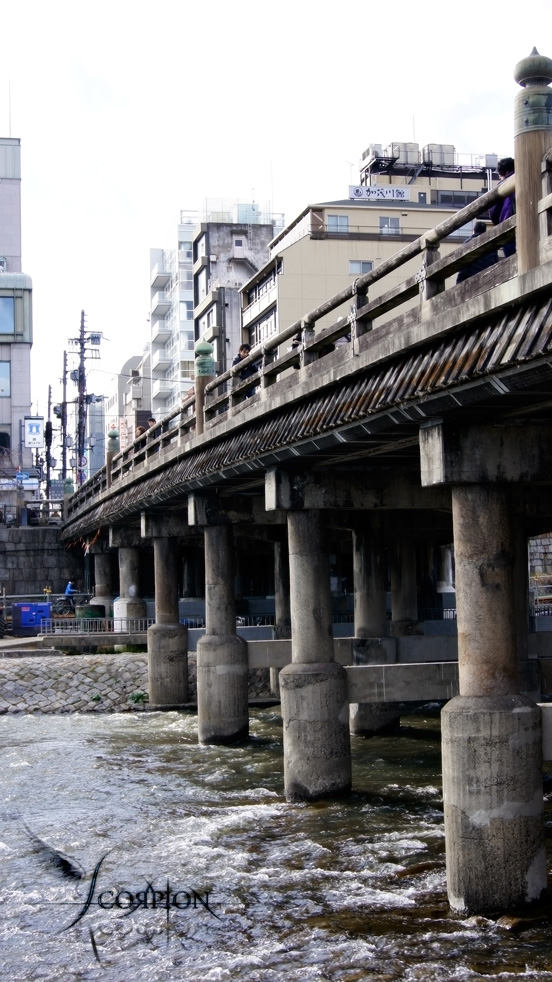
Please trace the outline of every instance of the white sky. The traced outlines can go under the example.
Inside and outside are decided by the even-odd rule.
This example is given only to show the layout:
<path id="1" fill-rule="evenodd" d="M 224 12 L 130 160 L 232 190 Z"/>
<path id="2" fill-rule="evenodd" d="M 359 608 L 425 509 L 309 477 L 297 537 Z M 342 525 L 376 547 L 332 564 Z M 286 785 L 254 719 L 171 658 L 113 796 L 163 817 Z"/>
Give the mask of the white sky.
<path id="1" fill-rule="evenodd" d="M 0 135 L 22 139 L 23 270 L 32 276 L 34 289 L 33 412 L 46 413 L 48 383 L 52 384 L 54 403 L 62 398 L 60 380 L 67 339 L 78 335 L 81 309 L 85 309 L 88 329 L 105 333 L 101 362 L 87 362 L 88 391 L 99 393 L 131 354 L 140 354 L 148 337 L 149 247 L 172 247 L 179 209 L 201 209 L 207 196 L 268 202 L 289 221 L 309 202 L 346 197 L 349 184 L 358 180 L 358 161 L 367 144 L 409 141 L 453 144 L 459 153 L 513 153 L 514 65 L 535 47 L 551 57 L 550 0 L 528 0 L 515 6 L 396 2 L 372 4 L 279 0 L 274 5 L 246 0 L 224 2 L 99 0 L 85 6 L 82 0 L 14 0 L 3 5 L 1 14 Z"/>

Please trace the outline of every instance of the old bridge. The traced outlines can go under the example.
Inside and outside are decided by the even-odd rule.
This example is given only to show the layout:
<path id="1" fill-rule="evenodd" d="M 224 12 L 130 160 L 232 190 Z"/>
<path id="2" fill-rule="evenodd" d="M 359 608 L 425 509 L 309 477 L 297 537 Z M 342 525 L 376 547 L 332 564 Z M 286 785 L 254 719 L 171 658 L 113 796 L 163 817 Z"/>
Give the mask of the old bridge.
<path id="1" fill-rule="evenodd" d="M 247 733 L 247 645 L 236 635 L 232 556 L 238 533 L 274 546 L 277 637 L 291 637 L 291 644 L 275 641 L 271 665 L 280 665 L 286 794 L 307 799 L 344 790 L 350 785 L 349 704 L 396 698 L 392 666 L 372 666 L 344 668 L 335 654 L 332 636 L 328 552 L 337 535 L 353 537 L 356 647 L 372 662 L 385 661 L 387 549 L 390 555 L 393 633 L 398 641 L 416 624 L 421 550 L 453 542 L 456 567 L 459 692 L 443 710 L 444 795 L 449 898 L 457 910 L 504 909 L 540 896 L 546 877 L 543 839 L 540 710 L 525 694 L 531 689 L 527 568 L 527 537 L 552 529 L 552 92 L 552 62 L 535 54 L 516 67 L 520 90 L 515 109 L 516 174 L 272 339 L 250 359 L 259 366 L 256 376 L 243 383 L 234 369 L 215 379 L 197 376 L 195 396 L 124 452 L 108 454 L 107 467 L 73 496 L 63 534 L 66 540 L 86 539 L 95 557 L 97 598 L 108 595 L 106 549 L 119 547 L 121 601 L 130 617 L 141 609 L 136 585 L 140 541 L 154 539 L 156 623 L 149 631 L 150 699 L 158 706 L 186 701 L 186 629 L 178 623 L 175 557 L 201 534 L 205 560 L 206 634 L 198 644 L 198 726 L 200 741 L 230 741 Z M 439 243 L 502 196 L 513 194 L 515 184 L 517 215 L 442 258 Z M 518 252 L 456 286 L 456 273 L 478 256 L 515 239 Z M 447 665 L 432 666 L 446 696 L 455 692 Z M 321 329 L 319 321 L 333 311 L 334 323 Z"/>

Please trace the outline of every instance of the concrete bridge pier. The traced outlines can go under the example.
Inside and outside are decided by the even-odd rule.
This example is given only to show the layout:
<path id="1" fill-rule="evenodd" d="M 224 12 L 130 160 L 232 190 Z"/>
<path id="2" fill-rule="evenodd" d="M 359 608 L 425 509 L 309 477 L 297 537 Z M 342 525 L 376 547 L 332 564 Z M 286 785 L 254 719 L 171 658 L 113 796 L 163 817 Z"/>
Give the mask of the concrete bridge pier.
<path id="1" fill-rule="evenodd" d="M 248 670 L 247 647 L 245 641 L 236 635 L 236 619 L 234 593 L 234 563 L 232 525 L 215 524 L 204 526 L 205 560 L 205 592 L 206 634 L 198 640 L 197 649 L 198 736 L 201 743 L 223 744 L 246 738 L 249 731 L 248 700 Z"/>
<path id="2" fill-rule="evenodd" d="M 99 543 L 91 547 L 94 565 L 94 594 L 90 603 L 104 607 L 106 618 L 112 615 L 114 595 L 113 597 L 111 570 L 111 557 L 109 551 L 105 551 L 103 544 Z"/>
<path id="3" fill-rule="evenodd" d="M 351 783 L 351 773 L 348 700 L 345 670 L 333 660 L 333 648 L 329 558 L 322 546 L 319 512 L 315 510 L 289 511 L 287 515 L 290 570 L 292 645 L 292 663 L 280 672 L 281 703 L 284 728 L 284 770 L 285 792 L 288 800 L 312 800 L 349 790 Z"/>
<path id="4" fill-rule="evenodd" d="M 132 528 L 122 528 L 111 527 L 109 531 L 109 548 L 118 548 L 119 580 L 119 596 L 114 602 L 113 612 L 115 621 L 114 629 L 118 631 L 126 630 L 128 619 L 141 619 L 146 617 L 146 603 L 140 598 L 139 591 L 140 546 L 141 542 L 140 530 Z"/>
<path id="5" fill-rule="evenodd" d="M 275 620 L 274 631 L 274 638 L 278 640 L 291 638 L 290 580 L 287 536 L 283 541 L 275 541 L 274 546 Z M 280 696 L 279 672 L 277 668 L 270 668 L 270 685 L 271 693 L 276 697 Z"/>
<path id="6" fill-rule="evenodd" d="M 156 623 L 150 626 L 147 633 L 148 653 L 149 691 L 150 707 L 172 706 L 185 704 L 188 699 L 187 628 L 179 623 L 178 596 L 178 579 L 176 573 L 177 559 L 173 540 L 167 537 L 154 537 L 153 541 L 154 553 L 155 597 L 155 609 Z"/>
<path id="7" fill-rule="evenodd" d="M 368 527 L 353 531 L 354 616 L 354 631 L 355 639 L 384 638 L 388 632 L 386 605 L 387 554 L 382 534 L 374 519 Z M 400 722 L 400 713 L 398 703 L 351 703 L 349 707 L 351 735 L 368 736 L 381 731 L 397 727 Z M 359 664 L 363 664 L 362 649 L 359 645 L 359 651 L 353 655 Z"/>
<path id="8" fill-rule="evenodd" d="M 437 423 L 421 429 L 422 483 L 451 483 L 456 577 L 459 677 L 459 696 L 449 702 L 442 711 L 443 783 L 448 892 L 450 905 L 459 912 L 482 914 L 509 910 L 538 899 L 546 885 L 546 860 L 543 829 L 542 747 L 540 708 L 519 692 L 518 621 L 516 614 L 516 525 L 507 484 L 523 473 L 524 480 L 544 479 L 547 467 L 542 428 L 518 430 L 489 426 L 455 427 Z"/>
<path id="9" fill-rule="evenodd" d="M 417 590 L 416 553 L 414 542 L 406 533 L 402 533 L 393 543 L 390 553 L 391 587 L 391 605 L 392 613 L 391 632 L 392 636 L 403 636 L 411 633 L 418 620 Z"/>
<path id="10" fill-rule="evenodd" d="M 475 912 L 503 910 L 538 899 L 546 884 L 546 865 L 542 821 L 543 810 L 540 708 L 518 692 L 518 672 L 514 585 L 514 557 L 510 519 L 505 491 L 491 486 L 469 486 L 453 488 L 453 508 L 456 569 L 460 696 L 450 701 L 442 711 L 443 771 L 448 890 L 451 906 L 460 911 Z"/>
<path id="11" fill-rule="evenodd" d="M 114 603 L 114 618 L 146 618 L 146 605 L 139 595 L 139 552 L 138 548 L 121 547 L 118 552 L 119 568 L 119 579 L 120 595 Z"/>

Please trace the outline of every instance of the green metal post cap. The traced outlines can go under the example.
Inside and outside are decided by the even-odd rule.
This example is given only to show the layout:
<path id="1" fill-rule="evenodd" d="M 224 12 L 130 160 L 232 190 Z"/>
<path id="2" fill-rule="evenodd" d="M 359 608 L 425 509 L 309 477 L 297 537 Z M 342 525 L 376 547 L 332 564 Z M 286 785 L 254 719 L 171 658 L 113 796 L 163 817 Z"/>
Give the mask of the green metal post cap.
<path id="1" fill-rule="evenodd" d="M 107 433 L 107 441 L 106 450 L 115 452 L 119 451 L 120 447 L 119 436 L 119 431 L 115 428 L 111 428 Z"/>
<path id="2" fill-rule="evenodd" d="M 204 376 L 205 377 L 210 377 L 215 375 L 215 363 L 212 354 L 214 350 L 214 346 L 208 342 L 199 340 L 195 345 L 194 349 L 196 357 L 195 362 L 195 373 L 196 377 Z"/>
<path id="3" fill-rule="evenodd" d="M 514 78 L 517 83 L 523 87 L 534 85 L 548 85 L 552 80 L 552 59 L 539 54 L 535 47 L 531 54 L 517 63 L 514 70 Z"/>

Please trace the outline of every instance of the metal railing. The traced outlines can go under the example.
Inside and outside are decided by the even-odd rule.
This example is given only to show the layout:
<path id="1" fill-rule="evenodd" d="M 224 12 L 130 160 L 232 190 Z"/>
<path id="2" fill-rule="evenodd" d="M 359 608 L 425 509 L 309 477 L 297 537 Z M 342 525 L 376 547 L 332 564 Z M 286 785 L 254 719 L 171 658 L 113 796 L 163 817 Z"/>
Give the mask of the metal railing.
<path id="1" fill-rule="evenodd" d="M 98 618 L 57 618 L 41 619 L 40 626 L 40 633 L 44 635 L 69 635 L 81 634 L 90 635 L 107 633 L 112 634 L 136 634 L 145 633 L 150 626 L 155 623 L 155 618 L 110 618 L 100 617 Z"/>

